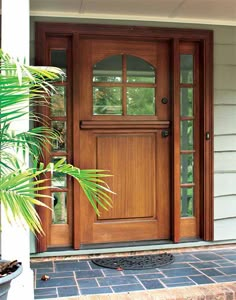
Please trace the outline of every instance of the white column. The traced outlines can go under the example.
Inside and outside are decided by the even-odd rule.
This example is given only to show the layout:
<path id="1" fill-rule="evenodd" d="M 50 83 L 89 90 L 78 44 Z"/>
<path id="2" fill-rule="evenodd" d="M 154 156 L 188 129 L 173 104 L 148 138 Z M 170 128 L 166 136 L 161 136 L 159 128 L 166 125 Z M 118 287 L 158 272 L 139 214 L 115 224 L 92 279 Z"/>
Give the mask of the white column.
<path id="1" fill-rule="evenodd" d="M 24 228 L 16 224 L 9 224 L 6 219 L 3 209 L 1 210 L 1 253 L 2 259 L 12 260 L 16 259 L 22 262 L 23 268 L 23 273 L 17 278 L 12 281 L 11 288 L 9 292 L 8 300 L 14 300 L 19 299 L 30 300 L 34 300 L 33 283 L 33 273 L 30 268 L 30 241 L 28 228 Z M 4 51 L 17 58 L 22 62 L 29 63 L 29 48 L 30 42 L 29 37 L 30 23 L 30 11 L 29 0 L 2 0 L 2 18 L 1 35 L 2 37 L 1 46 Z M 29 119 L 24 119 L 21 123 L 21 130 L 27 130 L 29 127 Z"/>

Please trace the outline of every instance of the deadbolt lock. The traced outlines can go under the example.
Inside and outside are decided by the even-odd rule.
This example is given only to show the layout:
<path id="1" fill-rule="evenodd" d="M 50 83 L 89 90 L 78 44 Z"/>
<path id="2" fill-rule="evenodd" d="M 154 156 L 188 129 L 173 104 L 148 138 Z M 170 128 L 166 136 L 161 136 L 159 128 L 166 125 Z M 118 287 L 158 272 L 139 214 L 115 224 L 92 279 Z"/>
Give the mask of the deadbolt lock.
<path id="1" fill-rule="evenodd" d="M 168 103 L 168 99 L 165 97 L 161 99 L 162 104 L 167 104 Z"/>
<path id="2" fill-rule="evenodd" d="M 168 137 L 169 135 L 169 131 L 167 130 L 162 130 L 162 134 L 161 132 L 162 137 Z"/>

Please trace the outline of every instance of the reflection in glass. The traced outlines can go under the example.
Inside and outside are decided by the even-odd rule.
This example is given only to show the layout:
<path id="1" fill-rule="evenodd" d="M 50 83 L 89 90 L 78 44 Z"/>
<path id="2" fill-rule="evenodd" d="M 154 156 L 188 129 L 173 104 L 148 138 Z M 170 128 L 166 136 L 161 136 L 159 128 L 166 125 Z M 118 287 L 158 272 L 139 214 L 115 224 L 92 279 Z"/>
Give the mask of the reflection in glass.
<path id="1" fill-rule="evenodd" d="M 128 87 L 127 90 L 127 115 L 155 115 L 155 90 L 154 88 Z"/>
<path id="2" fill-rule="evenodd" d="M 182 120 L 181 123 L 181 150 L 193 150 L 193 120 Z"/>
<path id="3" fill-rule="evenodd" d="M 100 61 L 93 66 L 93 82 L 121 82 L 122 80 L 122 55 L 114 55 L 116 56 L 111 56 L 106 58 L 101 61 Z"/>
<path id="4" fill-rule="evenodd" d="M 52 193 L 52 223 L 55 224 L 66 224 L 67 222 L 67 193 L 65 192 L 56 192 Z"/>
<path id="5" fill-rule="evenodd" d="M 62 69 L 66 74 L 67 60 L 66 50 L 51 50 L 51 65 Z"/>
<path id="6" fill-rule="evenodd" d="M 181 95 L 180 100 L 181 100 L 180 104 L 181 108 L 181 116 L 193 116 L 193 88 L 181 88 Z"/>
<path id="7" fill-rule="evenodd" d="M 65 151 L 66 149 L 66 122 L 62 121 L 52 121 L 51 124 L 52 128 L 59 134 L 59 138 L 58 139 L 53 141 L 53 146 L 52 144 L 53 151 Z"/>
<path id="8" fill-rule="evenodd" d="M 122 115 L 122 110 L 121 91 L 122 91 L 120 87 L 93 87 L 93 114 L 96 115 Z"/>
<path id="9" fill-rule="evenodd" d="M 54 116 L 65 116 L 66 114 L 66 87 L 64 86 L 54 86 L 55 90 L 56 91 L 52 91 L 51 102 L 51 115 Z"/>
<path id="10" fill-rule="evenodd" d="M 194 178 L 193 174 L 194 160 L 193 154 L 181 154 L 181 183 L 185 184 L 186 183 L 193 183 Z"/>
<path id="11" fill-rule="evenodd" d="M 187 188 L 183 187 L 182 189 L 181 187 L 181 217 L 192 217 L 194 214 L 194 189 L 193 187 Z"/>
<path id="12" fill-rule="evenodd" d="M 153 66 L 142 59 L 139 58 L 134 56 L 128 55 L 127 56 L 127 82 L 132 83 L 130 82 L 137 83 L 155 83 L 155 70 Z"/>
<path id="13" fill-rule="evenodd" d="M 189 54 L 184 54 L 180 55 L 180 83 L 187 83 L 192 84 L 193 82 L 193 55 Z"/>
<path id="14" fill-rule="evenodd" d="M 57 172 L 55 172 L 54 174 L 53 172 L 51 179 L 51 183 L 52 187 L 66 187 L 67 185 L 67 176 L 65 174 Z M 55 164 L 60 160 L 64 158 L 66 157 L 64 157 L 56 156 L 52 158 L 52 162 Z M 66 159 L 65 162 L 66 164 Z"/>

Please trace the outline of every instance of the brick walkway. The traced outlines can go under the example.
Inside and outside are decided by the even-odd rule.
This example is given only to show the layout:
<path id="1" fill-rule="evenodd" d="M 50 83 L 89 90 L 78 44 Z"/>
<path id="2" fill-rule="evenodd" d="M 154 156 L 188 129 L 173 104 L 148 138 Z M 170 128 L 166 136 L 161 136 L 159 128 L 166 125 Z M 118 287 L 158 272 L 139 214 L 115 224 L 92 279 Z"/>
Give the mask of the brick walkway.
<path id="1" fill-rule="evenodd" d="M 153 269 L 141 270 L 126 270 L 120 271 L 99 267 L 93 264 L 89 258 L 83 259 L 84 257 L 77 258 L 51 259 L 38 261 L 32 260 L 31 266 L 34 270 L 35 274 L 35 299 L 48 299 L 65 297 L 76 300 L 81 300 L 85 299 L 89 300 L 112 299 L 135 299 L 139 300 L 144 299 L 213 299 L 236 299 L 236 245 L 231 247 L 223 248 L 194 249 L 185 251 L 171 251 L 175 257 L 175 262 L 167 266 Z M 40 280 L 43 274 L 48 274 L 51 278 L 47 281 Z"/>

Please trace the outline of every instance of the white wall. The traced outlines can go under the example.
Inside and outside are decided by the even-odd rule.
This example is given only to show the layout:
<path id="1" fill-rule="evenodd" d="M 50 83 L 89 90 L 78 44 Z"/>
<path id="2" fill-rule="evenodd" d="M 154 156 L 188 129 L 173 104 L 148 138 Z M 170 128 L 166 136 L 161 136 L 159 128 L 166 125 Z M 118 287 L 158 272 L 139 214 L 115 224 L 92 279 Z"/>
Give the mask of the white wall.
<path id="1" fill-rule="evenodd" d="M 62 22 L 91 23 L 99 23 L 106 24 L 151 26 L 164 27 L 209 29 L 214 31 L 214 128 L 215 132 L 214 143 L 214 178 L 215 182 L 214 189 L 214 226 L 215 232 L 214 237 L 215 241 L 224 240 L 236 239 L 236 27 L 224 26 L 201 25 L 146 22 L 139 21 L 97 20 L 84 20 L 59 18 L 55 19 L 34 17 L 31 21 L 31 61 L 34 62 L 34 21 L 40 21 L 45 22 L 49 21 Z"/>

